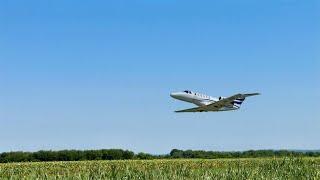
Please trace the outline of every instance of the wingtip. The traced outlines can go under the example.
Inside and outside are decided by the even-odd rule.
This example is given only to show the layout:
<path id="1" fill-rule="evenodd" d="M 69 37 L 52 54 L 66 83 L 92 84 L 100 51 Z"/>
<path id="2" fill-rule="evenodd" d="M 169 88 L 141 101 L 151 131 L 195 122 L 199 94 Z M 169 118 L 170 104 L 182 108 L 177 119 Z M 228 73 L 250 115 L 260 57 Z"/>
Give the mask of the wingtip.
<path id="1" fill-rule="evenodd" d="M 173 111 L 176 113 L 182 113 L 186 111 L 184 111 Z"/>

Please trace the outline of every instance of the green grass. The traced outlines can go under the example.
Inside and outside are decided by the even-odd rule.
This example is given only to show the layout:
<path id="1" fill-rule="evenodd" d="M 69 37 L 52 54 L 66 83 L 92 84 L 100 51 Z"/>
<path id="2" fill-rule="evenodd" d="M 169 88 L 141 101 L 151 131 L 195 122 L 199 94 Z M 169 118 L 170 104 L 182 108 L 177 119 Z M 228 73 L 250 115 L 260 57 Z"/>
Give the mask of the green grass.
<path id="1" fill-rule="evenodd" d="M 190 159 L 156 160 L 133 160 L 111 161 L 89 161 L 67 162 L 41 162 L 0 164 L 0 179 L 320 179 L 320 158 L 254 158 L 250 159 L 218 159 L 212 160 Z"/>

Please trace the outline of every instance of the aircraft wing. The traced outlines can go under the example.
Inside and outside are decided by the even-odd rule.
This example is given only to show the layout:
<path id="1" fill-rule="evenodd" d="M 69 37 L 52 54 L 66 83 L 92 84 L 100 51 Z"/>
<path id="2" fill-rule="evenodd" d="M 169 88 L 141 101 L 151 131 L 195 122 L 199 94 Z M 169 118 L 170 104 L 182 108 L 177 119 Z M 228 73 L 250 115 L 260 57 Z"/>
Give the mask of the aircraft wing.
<path id="1" fill-rule="evenodd" d="M 224 99 L 220 100 L 208 105 L 199 107 L 182 110 L 176 111 L 174 112 L 198 112 L 215 111 L 220 111 L 235 110 L 232 108 L 224 108 L 234 104 L 232 104 L 234 100 L 243 98 L 243 99 L 247 97 L 252 96 L 259 95 L 259 93 L 253 93 L 249 94 L 237 94 Z"/>
<path id="2" fill-rule="evenodd" d="M 176 112 L 178 113 L 183 112 L 201 112 L 205 111 L 204 108 L 204 106 L 200 106 L 202 107 L 199 107 L 187 109 L 175 111 Z M 218 110 L 219 109 L 215 110 L 218 111 Z M 213 111 L 212 109 L 211 111 Z"/>

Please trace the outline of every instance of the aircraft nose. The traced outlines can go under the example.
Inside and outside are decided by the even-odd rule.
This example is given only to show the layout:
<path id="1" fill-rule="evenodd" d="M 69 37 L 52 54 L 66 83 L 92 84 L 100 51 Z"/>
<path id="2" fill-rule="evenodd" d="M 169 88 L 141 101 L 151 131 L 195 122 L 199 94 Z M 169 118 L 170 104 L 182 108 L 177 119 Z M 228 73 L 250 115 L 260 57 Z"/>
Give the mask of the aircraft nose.
<path id="1" fill-rule="evenodd" d="M 178 95 L 178 93 L 172 92 L 174 93 L 170 93 L 170 96 L 174 98 L 176 98 Z"/>

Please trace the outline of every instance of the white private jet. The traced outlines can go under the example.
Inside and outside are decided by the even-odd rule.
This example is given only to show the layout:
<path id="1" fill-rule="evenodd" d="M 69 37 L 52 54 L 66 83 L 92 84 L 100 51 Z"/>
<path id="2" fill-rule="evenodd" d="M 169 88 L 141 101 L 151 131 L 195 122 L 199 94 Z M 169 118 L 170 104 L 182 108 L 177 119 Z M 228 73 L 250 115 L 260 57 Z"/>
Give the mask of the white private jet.
<path id="1" fill-rule="evenodd" d="M 199 93 L 194 92 L 187 90 L 186 90 L 182 92 L 175 92 L 170 94 L 170 96 L 176 99 L 187 102 L 192 103 L 200 107 L 176 111 L 174 112 L 207 112 L 211 111 L 213 112 L 222 111 L 226 111 L 235 110 L 239 109 L 242 103 L 245 99 L 247 97 L 251 96 L 260 95 L 260 93 L 242 94 L 236 94 L 232 96 L 228 97 L 221 97 L 216 98 Z"/>

